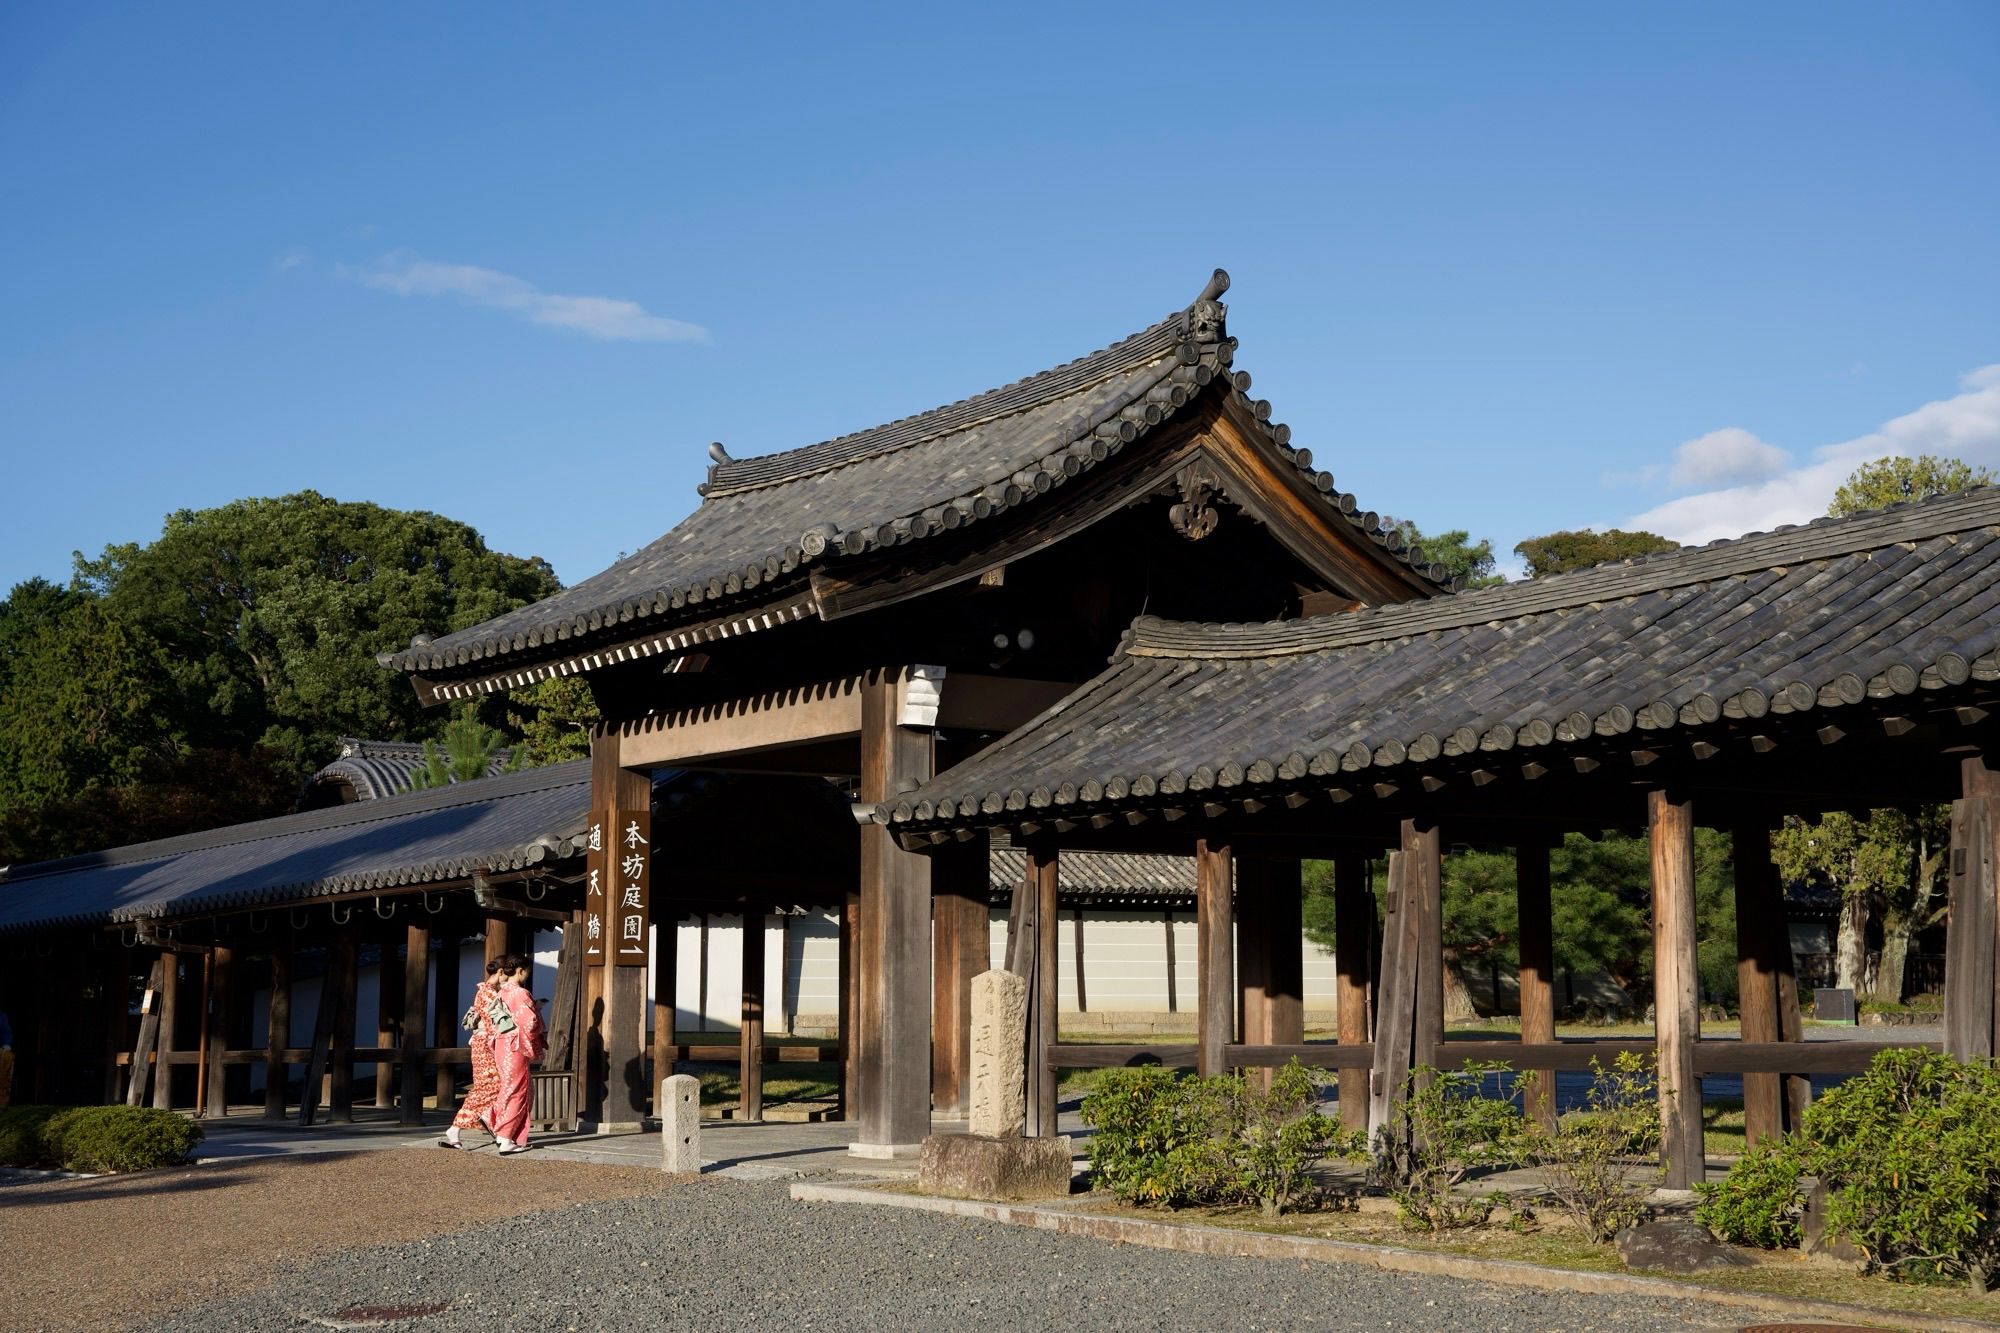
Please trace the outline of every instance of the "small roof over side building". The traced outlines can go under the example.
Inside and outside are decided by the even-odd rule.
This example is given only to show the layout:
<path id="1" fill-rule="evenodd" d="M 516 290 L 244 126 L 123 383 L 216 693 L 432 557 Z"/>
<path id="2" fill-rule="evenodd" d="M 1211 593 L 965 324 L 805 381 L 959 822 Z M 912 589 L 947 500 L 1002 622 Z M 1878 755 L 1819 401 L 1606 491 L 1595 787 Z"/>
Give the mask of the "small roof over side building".
<path id="1" fill-rule="evenodd" d="M 341 756 L 309 777 L 301 794 L 300 808 L 310 810 L 357 801 L 373 800 L 414 789 L 415 774 L 425 767 L 424 747 L 420 743 L 380 741 L 341 737 Z M 499 748 L 488 758 L 487 777 L 504 773 L 513 751 Z"/>

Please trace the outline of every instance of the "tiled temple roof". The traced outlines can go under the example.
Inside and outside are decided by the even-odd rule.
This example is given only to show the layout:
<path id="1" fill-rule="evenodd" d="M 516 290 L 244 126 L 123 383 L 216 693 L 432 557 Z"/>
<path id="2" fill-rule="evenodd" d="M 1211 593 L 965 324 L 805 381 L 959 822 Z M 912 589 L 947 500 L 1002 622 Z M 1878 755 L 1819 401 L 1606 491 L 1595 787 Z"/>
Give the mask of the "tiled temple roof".
<path id="1" fill-rule="evenodd" d="M 337 894 L 380 891 L 522 869 L 576 855 L 590 802 L 589 761 L 583 760 L 429 790 L 409 792 L 0 871 L 0 932 L 67 925 L 91 925 L 279 905 Z"/>
<path id="2" fill-rule="evenodd" d="M 814 615 L 808 573 L 885 548 L 903 547 L 1010 512 L 1095 467 L 1171 419 L 1218 379 L 1238 398 L 1274 453 L 1304 477 L 1332 514 L 1367 536 L 1376 559 L 1437 586 L 1447 577 L 1314 466 L 1311 452 L 1291 446 L 1289 428 L 1270 422 L 1270 404 L 1249 398 L 1250 376 L 1231 368 L 1237 345 L 1224 329 L 1226 275 L 1219 271 L 1193 304 L 1098 352 L 975 397 L 850 435 L 775 455 L 735 460 L 717 446 L 701 506 L 670 532 L 602 572 L 529 607 L 378 659 L 387 667 L 446 679 L 475 677 L 507 689 L 553 673 L 546 663 L 668 652 Z"/>
<path id="3" fill-rule="evenodd" d="M 1452 596 L 1287 622 L 1209 625 L 1137 620 L 1108 670 L 1033 722 L 874 814 L 899 826 L 986 826 L 1081 814 L 1219 787 L 1245 795 L 1333 785 L 1360 769 L 1417 767 L 1483 751 L 1560 747 L 1633 730 L 1664 730 L 1858 703 L 2000 676 L 2000 489 L 1984 489 Z"/>

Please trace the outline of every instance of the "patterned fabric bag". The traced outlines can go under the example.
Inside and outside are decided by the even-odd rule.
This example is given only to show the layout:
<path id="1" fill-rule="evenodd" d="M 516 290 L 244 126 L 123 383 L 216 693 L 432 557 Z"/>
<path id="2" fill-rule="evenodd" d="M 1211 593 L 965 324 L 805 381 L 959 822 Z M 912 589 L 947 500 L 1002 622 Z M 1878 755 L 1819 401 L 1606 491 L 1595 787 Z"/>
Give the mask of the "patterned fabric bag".
<path id="1" fill-rule="evenodd" d="M 503 1035 L 515 1032 L 518 1027 L 513 1015 L 499 993 L 495 992 L 487 1002 L 485 1013 L 496 1034 Z"/>

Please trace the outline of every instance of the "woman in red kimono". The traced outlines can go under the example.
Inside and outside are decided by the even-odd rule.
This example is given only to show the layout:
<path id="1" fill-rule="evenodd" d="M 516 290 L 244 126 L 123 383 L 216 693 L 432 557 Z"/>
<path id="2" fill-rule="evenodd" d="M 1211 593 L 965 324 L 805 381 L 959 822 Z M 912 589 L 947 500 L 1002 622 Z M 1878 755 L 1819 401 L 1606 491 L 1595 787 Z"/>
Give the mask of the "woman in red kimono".
<path id="1" fill-rule="evenodd" d="M 493 1042 L 495 1034 L 489 1012 L 490 1003 L 498 996 L 500 960 L 496 959 L 487 963 L 485 978 L 478 984 L 462 1025 L 470 1030 L 468 1044 L 473 1074 L 472 1084 L 439 1146 L 461 1149 L 460 1134 L 463 1129 L 484 1128 L 491 1132 L 493 1108 L 500 1095 L 501 1079 L 494 1055 Z"/>
<path id="2" fill-rule="evenodd" d="M 530 960 L 516 953 L 501 958 L 499 993 L 512 1024 L 501 1023 L 494 1041 L 494 1055 L 500 1071 L 501 1089 L 491 1122 L 501 1154 L 515 1154 L 526 1150 L 532 1106 L 531 1064 L 546 1052 L 546 1031 L 539 1009 L 527 985 L 530 977 Z"/>

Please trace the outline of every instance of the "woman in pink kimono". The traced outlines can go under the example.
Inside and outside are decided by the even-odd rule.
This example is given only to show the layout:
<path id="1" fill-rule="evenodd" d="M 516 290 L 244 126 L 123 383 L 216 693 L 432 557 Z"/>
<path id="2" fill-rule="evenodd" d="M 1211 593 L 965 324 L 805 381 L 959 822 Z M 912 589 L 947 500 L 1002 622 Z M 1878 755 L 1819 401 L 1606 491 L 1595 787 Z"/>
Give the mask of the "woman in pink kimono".
<path id="1" fill-rule="evenodd" d="M 500 1073 L 501 1088 L 492 1123 L 501 1154 L 515 1154 L 526 1150 L 532 1106 L 531 1063 L 546 1051 L 545 1025 L 529 988 L 530 964 L 528 959 L 515 953 L 501 958 L 499 994 L 512 1023 L 501 1023 L 493 1046 Z"/>
<path id="2" fill-rule="evenodd" d="M 501 1078 L 495 1059 L 493 1044 L 495 1034 L 489 1012 L 490 1003 L 498 996 L 500 962 L 497 958 L 487 964 L 485 978 L 478 984 L 462 1025 L 470 1030 L 468 1044 L 473 1075 L 471 1086 L 439 1146 L 461 1149 L 460 1134 L 463 1129 L 482 1128 L 491 1131 L 493 1110 L 501 1091 Z"/>

